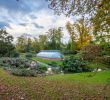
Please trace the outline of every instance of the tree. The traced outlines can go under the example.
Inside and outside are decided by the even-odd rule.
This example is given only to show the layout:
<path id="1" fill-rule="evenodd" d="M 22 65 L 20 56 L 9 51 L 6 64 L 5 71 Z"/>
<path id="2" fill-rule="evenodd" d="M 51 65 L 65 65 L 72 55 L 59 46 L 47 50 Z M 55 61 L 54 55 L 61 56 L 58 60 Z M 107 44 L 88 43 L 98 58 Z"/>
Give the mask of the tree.
<path id="1" fill-rule="evenodd" d="M 49 8 L 54 10 L 56 12 L 54 13 L 61 14 L 62 13 L 66 15 L 70 15 L 81 14 L 88 14 L 86 13 L 91 14 L 95 13 L 96 9 L 97 9 L 97 5 L 100 5 L 100 2 L 103 0 L 47 0 L 49 4 Z"/>
<path id="2" fill-rule="evenodd" d="M 75 42 L 77 37 L 75 33 L 75 29 L 74 25 L 69 22 L 68 21 L 66 25 L 66 29 L 67 29 L 70 36 L 70 40 L 69 43 L 71 46 L 70 45 L 71 50 L 75 50 L 76 48 L 76 42 Z M 68 44 L 68 46 L 69 46 L 69 45 Z"/>
<path id="3" fill-rule="evenodd" d="M 78 38 L 77 45 L 78 49 L 80 49 L 84 46 L 88 44 L 89 44 L 92 39 L 92 37 L 90 33 L 91 33 L 91 27 L 85 22 L 84 18 L 80 19 L 75 25 L 76 29 L 76 33 L 78 33 Z"/>
<path id="4" fill-rule="evenodd" d="M 32 51 L 33 47 L 32 46 L 32 39 L 31 38 L 27 38 L 26 48 L 26 52 L 28 52 Z"/>
<path id="5" fill-rule="evenodd" d="M 61 43 L 62 35 L 63 35 L 61 27 L 57 28 L 55 28 L 49 29 L 47 33 L 49 34 L 47 34 L 48 38 L 49 41 L 48 42 L 49 49 L 55 49 L 55 50 L 57 49 L 61 49 L 62 41 Z"/>
<path id="6" fill-rule="evenodd" d="M 39 41 L 37 38 L 34 38 L 34 41 L 32 43 L 33 50 L 38 53 L 41 49 Z"/>
<path id="7" fill-rule="evenodd" d="M 46 35 L 39 35 L 39 39 L 40 49 L 42 50 L 46 49 L 47 45 L 47 40 L 48 42 L 47 37 Z"/>
<path id="8" fill-rule="evenodd" d="M 17 52 L 18 51 L 22 53 L 26 52 L 26 43 L 27 45 L 26 41 L 27 41 L 25 37 L 22 36 L 18 37 L 16 45 Z"/>
<path id="9" fill-rule="evenodd" d="M 99 10 L 98 8 L 95 15 L 92 19 L 92 20 L 94 28 L 94 35 L 97 43 L 98 42 L 102 43 L 105 42 L 110 42 L 110 0 L 102 0 L 101 4 L 100 5 L 99 7 L 98 5 Z"/>
<path id="10" fill-rule="evenodd" d="M 12 45 L 13 38 L 11 34 L 10 36 L 10 34 L 5 31 L 7 30 L 0 29 L 0 56 L 2 57 L 7 56 L 11 56 L 11 54 L 14 50 L 15 48 L 13 44 Z"/>

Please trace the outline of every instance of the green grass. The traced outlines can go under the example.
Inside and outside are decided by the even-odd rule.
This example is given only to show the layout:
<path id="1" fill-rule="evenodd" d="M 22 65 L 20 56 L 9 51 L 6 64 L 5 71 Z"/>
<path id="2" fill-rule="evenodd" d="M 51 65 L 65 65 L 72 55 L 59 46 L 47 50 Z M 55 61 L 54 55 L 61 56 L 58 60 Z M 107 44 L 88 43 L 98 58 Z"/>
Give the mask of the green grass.
<path id="1" fill-rule="evenodd" d="M 20 77 L 11 75 L 6 71 L 1 68 L 0 69 L 0 99 L 4 100 L 8 100 L 5 98 L 12 98 L 16 100 L 20 100 L 18 97 L 23 97 L 21 96 L 22 94 L 24 99 L 29 100 L 77 100 L 74 98 L 77 98 L 79 100 L 87 98 L 92 100 L 95 98 L 97 99 L 95 100 L 100 100 L 96 98 L 102 97 L 103 99 L 104 95 L 105 95 L 109 97 L 110 92 L 110 88 L 107 88 L 107 89 L 103 91 L 104 86 L 106 86 L 103 84 L 107 83 L 107 79 L 110 78 L 110 71 L 106 71 L 100 72 L 93 77 L 85 77 L 91 73 L 72 74 L 60 75 L 56 75 L 44 77 Z M 4 92 L 2 93 L 1 91 L 2 87 Z M 4 85 L 8 87 L 6 88 L 4 86 Z M 8 89 L 8 92 L 5 90 Z M 99 97 L 97 97 L 98 95 Z M 100 84 L 97 84 L 98 83 Z M 98 94 L 99 93 L 101 94 Z"/>
<path id="2" fill-rule="evenodd" d="M 108 79 L 110 80 L 110 71 L 104 71 L 102 72 L 97 72 L 96 74 L 93 72 L 84 73 L 70 74 L 65 74 L 63 75 L 64 74 L 60 75 L 47 76 L 46 79 L 49 80 L 54 80 L 65 81 L 72 82 L 87 83 L 95 83 L 93 84 L 98 83 L 107 83 Z"/>
<path id="3" fill-rule="evenodd" d="M 58 65 L 61 65 L 62 63 L 62 61 L 58 60 L 50 60 L 38 57 L 33 57 L 32 59 L 36 61 L 38 61 L 48 64 L 54 62 Z"/>

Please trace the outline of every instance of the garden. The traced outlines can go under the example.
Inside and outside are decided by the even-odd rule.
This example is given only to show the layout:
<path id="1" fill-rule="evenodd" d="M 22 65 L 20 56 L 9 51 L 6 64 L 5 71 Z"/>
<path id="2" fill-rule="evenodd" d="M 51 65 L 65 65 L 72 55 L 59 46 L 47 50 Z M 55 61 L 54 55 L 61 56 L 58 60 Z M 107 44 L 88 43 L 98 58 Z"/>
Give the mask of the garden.
<path id="1" fill-rule="evenodd" d="M 34 11 L 36 4 L 35 0 L 23 1 L 19 0 L 10 1 L 8 6 L 5 0 L 3 2 L 3 4 L 0 0 L 0 5 L 6 5 L 4 6 L 0 6 L 1 10 L 5 10 L 0 16 L 0 100 L 110 100 L 110 1 L 108 0 L 46 0 L 43 3 L 39 0 L 38 5 L 43 4 L 43 7 L 36 7 L 37 11 L 39 8 L 40 14 L 35 12 Z M 16 12 L 12 13 L 13 9 L 13 3 L 15 4 L 17 8 Z M 49 15 L 53 9 L 55 15 Z M 10 17 L 15 16 L 14 18 L 5 18 L 7 14 Z M 6 8 L 11 5 L 11 10 Z M 19 9 L 25 11 L 25 13 L 21 11 L 19 13 Z M 41 8 L 47 12 L 41 11 Z M 24 14 L 30 11 L 26 16 Z M 49 5 L 45 8 L 46 4 Z M 41 25 L 37 24 L 40 22 Z"/>

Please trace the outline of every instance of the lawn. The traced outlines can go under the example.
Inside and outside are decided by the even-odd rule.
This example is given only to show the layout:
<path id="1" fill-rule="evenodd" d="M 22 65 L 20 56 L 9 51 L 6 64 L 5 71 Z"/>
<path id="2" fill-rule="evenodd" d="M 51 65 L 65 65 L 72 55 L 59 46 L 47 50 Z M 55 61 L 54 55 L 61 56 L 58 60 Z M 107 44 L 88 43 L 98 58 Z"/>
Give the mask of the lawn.
<path id="1" fill-rule="evenodd" d="M 94 72 L 84 72 L 86 73 L 82 72 L 84 73 L 70 74 L 64 74 L 60 75 L 62 74 L 58 75 L 48 76 L 45 78 L 48 80 L 54 80 L 65 81 L 72 82 L 87 83 L 100 84 L 101 83 L 102 84 L 106 84 L 104 83 L 110 82 L 110 71 L 103 71 L 101 72 L 96 72 L 98 73 Z"/>
<path id="2" fill-rule="evenodd" d="M 93 77 L 86 77 L 91 74 L 89 73 L 75 74 L 57 75 L 50 76 L 44 77 L 20 77 L 11 75 L 7 72 L 1 68 L 0 69 L 0 100 L 13 100 L 11 99 L 18 100 L 22 100 L 20 99 L 29 100 L 82 100 L 87 100 L 91 99 L 92 100 L 94 99 L 99 100 L 103 100 L 106 98 L 110 99 L 110 84 L 106 85 L 108 78 L 110 78 L 110 71 L 108 71 L 100 72 Z"/>
<path id="3" fill-rule="evenodd" d="M 48 64 L 54 62 L 58 65 L 61 65 L 62 63 L 62 61 L 58 60 L 49 60 L 44 58 L 36 57 L 31 58 L 36 61 L 38 61 Z"/>

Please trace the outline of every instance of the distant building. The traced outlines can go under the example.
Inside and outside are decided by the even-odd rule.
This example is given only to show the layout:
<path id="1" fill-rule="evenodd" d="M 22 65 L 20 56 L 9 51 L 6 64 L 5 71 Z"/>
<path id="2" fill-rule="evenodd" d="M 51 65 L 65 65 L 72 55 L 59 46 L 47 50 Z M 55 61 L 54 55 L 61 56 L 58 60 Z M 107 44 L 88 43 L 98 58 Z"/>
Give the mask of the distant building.
<path id="1" fill-rule="evenodd" d="M 58 50 L 44 50 L 40 51 L 37 55 L 37 57 L 39 57 L 53 60 L 63 60 L 64 55 Z"/>

